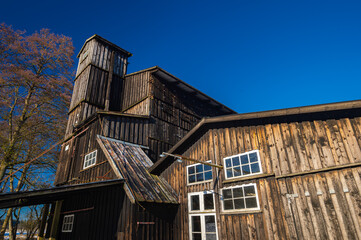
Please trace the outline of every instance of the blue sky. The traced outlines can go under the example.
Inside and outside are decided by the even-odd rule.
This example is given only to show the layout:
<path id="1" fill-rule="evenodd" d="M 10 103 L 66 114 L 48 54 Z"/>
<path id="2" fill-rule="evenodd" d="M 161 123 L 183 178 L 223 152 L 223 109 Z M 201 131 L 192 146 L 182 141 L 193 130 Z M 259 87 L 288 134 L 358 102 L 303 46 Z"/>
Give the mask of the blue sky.
<path id="1" fill-rule="evenodd" d="M 72 37 L 77 53 L 85 40 L 93 34 L 97 34 L 133 53 L 127 73 L 157 65 L 238 112 L 242 113 L 352 100 L 360 99 L 361 71 L 361 1 L 262 1 L 250 0 L 228 1 L 124 1 L 120 0 L 116 1 L 26 1 L 4 1 L 0 10 L 0 21 L 10 25 L 17 29 L 23 29 L 31 32 L 44 28 Z"/>

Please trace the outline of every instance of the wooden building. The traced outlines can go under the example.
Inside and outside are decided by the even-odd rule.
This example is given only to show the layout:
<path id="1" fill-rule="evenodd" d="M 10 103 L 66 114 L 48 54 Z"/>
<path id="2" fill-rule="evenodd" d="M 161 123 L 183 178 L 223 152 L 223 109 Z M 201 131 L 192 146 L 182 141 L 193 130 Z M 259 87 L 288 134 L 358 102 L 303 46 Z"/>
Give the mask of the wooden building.
<path id="1" fill-rule="evenodd" d="M 55 239 L 174 239 L 174 218 L 178 209 L 179 202 L 178 195 L 162 177 L 150 174 L 148 170 L 158 158 L 161 153 L 170 149 L 203 118 L 236 113 L 223 105 L 159 67 L 154 67 L 126 75 L 128 59 L 132 54 L 95 34 L 86 41 L 78 56 L 79 62 L 74 84 L 74 89 L 69 111 L 69 117 L 64 141 L 62 145 L 55 182 L 55 188 L 32 193 L 22 193 L 22 195 L 3 195 L 0 207 L 23 206 L 28 204 L 56 202 L 52 208 L 46 236 Z M 76 191 L 71 186 L 77 186 Z"/>
<path id="2" fill-rule="evenodd" d="M 74 91 L 69 111 L 69 119 L 59 161 L 54 188 L 30 192 L 0 195 L 0 208 L 45 203 L 52 205 L 46 237 L 53 239 L 162 239 L 166 240 L 211 239 L 361 239 L 361 101 L 348 102 L 244 114 L 238 114 L 162 69 L 154 67 L 126 75 L 127 63 L 130 53 L 94 34 L 86 41 L 78 56 L 79 63 L 74 85 Z M 164 152 L 165 157 L 158 157 Z"/>
<path id="3" fill-rule="evenodd" d="M 180 203 L 178 213 L 174 221 L 177 239 L 361 239 L 361 101 L 348 102 L 227 116 L 204 119 L 167 153 L 184 156 L 181 164 L 169 155 L 152 165 L 150 172 L 165 178 L 179 195 Z M 184 160 L 188 158 L 204 161 L 223 166 L 221 168 L 213 167 Z"/>

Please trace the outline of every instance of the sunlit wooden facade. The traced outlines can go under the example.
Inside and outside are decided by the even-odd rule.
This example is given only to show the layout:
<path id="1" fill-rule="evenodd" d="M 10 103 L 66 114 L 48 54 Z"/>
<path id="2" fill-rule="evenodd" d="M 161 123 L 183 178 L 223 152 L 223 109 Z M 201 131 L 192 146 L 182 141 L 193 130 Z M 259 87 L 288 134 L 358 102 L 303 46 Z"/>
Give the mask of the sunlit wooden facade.
<path id="1" fill-rule="evenodd" d="M 170 157 L 160 160 L 152 167 L 151 172 L 164 177 L 179 195 L 182 200 L 175 222 L 178 227 L 175 235 L 180 239 L 200 239 L 216 229 L 218 239 L 361 239 L 361 209 L 360 205 L 361 191 L 361 101 L 348 102 L 229 116 L 206 119 L 199 123 L 191 132 L 169 151 L 170 153 L 222 165 L 224 169 L 212 168 L 213 177 L 198 182 L 191 178 L 194 170 L 186 166 L 194 166 L 194 162 L 184 161 L 180 163 Z M 200 193 L 200 199 L 208 190 L 214 197 L 214 208 L 198 210 L 199 203 L 192 201 L 192 193 Z M 202 217 L 215 215 L 215 221 L 209 220 L 207 224 Z M 235 168 L 243 170 L 238 173 Z"/>

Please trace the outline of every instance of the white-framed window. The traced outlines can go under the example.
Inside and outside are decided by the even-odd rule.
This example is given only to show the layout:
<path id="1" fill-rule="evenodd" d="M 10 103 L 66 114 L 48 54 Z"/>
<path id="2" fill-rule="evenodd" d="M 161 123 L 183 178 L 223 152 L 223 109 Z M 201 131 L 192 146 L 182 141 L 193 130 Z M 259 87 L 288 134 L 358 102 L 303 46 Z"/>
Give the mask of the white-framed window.
<path id="1" fill-rule="evenodd" d="M 187 168 L 187 181 L 188 185 L 196 184 L 204 182 L 211 181 L 213 177 L 212 172 L 212 167 L 208 165 L 197 163 L 199 164 L 188 165 Z M 211 162 L 210 160 L 206 162 Z"/>
<path id="2" fill-rule="evenodd" d="M 216 220 L 216 216 L 213 212 L 208 214 L 190 214 L 189 217 L 190 222 L 189 226 L 190 230 L 190 239 L 193 240 L 214 240 L 218 239 L 217 234 Z"/>
<path id="3" fill-rule="evenodd" d="M 221 194 L 222 210 L 226 212 L 227 211 L 241 211 L 258 210 L 260 209 L 259 205 L 257 189 L 256 184 L 252 183 L 253 184 L 247 184 L 229 187 L 221 189 Z"/>
<path id="4" fill-rule="evenodd" d="M 212 191 L 202 191 L 204 192 L 200 192 L 188 193 L 188 208 L 190 213 L 193 212 L 200 212 L 215 211 L 215 205 L 214 192 Z"/>
<path id="5" fill-rule="evenodd" d="M 262 169 L 259 152 L 258 150 L 254 150 L 248 152 L 228 157 L 224 158 L 224 162 L 225 176 L 226 179 L 238 178 L 239 177 L 253 175 L 262 173 Z"/>
<path id="6" fill-rule="evenodd" d="M 85 155 L 84 161 L 83 168 L 84 169 L 96 164 L 96 162 L 97 150 L 94 151 L 89 153 Z"/>
<path id="7" fill-rule="evenodd" d="M 217 239 L 216 215 L 215 214 L 215 202 L 214 191 L 205 191 L 201 192 L 188 193 L 188 199 L 189 219 L 190 223 L 189 225 L 190 235 L 190 239 L 195 240 Z"/>
<path id="8" fill-rule="evenodd" d="M 63 219 L 62 232 L 72 232 L 74 220 L 74 214 L 70 214 L 72 215 L 65 215 Z"/>

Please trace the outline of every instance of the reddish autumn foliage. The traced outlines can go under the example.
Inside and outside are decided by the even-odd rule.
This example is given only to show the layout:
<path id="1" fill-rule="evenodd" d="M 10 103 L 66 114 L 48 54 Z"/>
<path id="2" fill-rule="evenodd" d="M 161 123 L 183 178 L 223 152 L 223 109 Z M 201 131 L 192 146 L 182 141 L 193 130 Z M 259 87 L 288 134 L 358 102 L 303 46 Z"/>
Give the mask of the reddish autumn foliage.
<path id="1" fill-rule="evenodd" d="M 61 138 L 65 124 L 67 107 L 71 98 L 73 62 L 72 58 L 74 51 L 72 40 L 68 37 L 52 33 L 47 29 L 43 29 L 38 32 L 28 35 L 23 31 L 14 30 L 11 26 L 0 24 L 0 182 L 8 172 L 33 158 L 50 145 Z M 53 164 L 55 157 L 48 156 L 35 164 L 50 166 Z"/>

